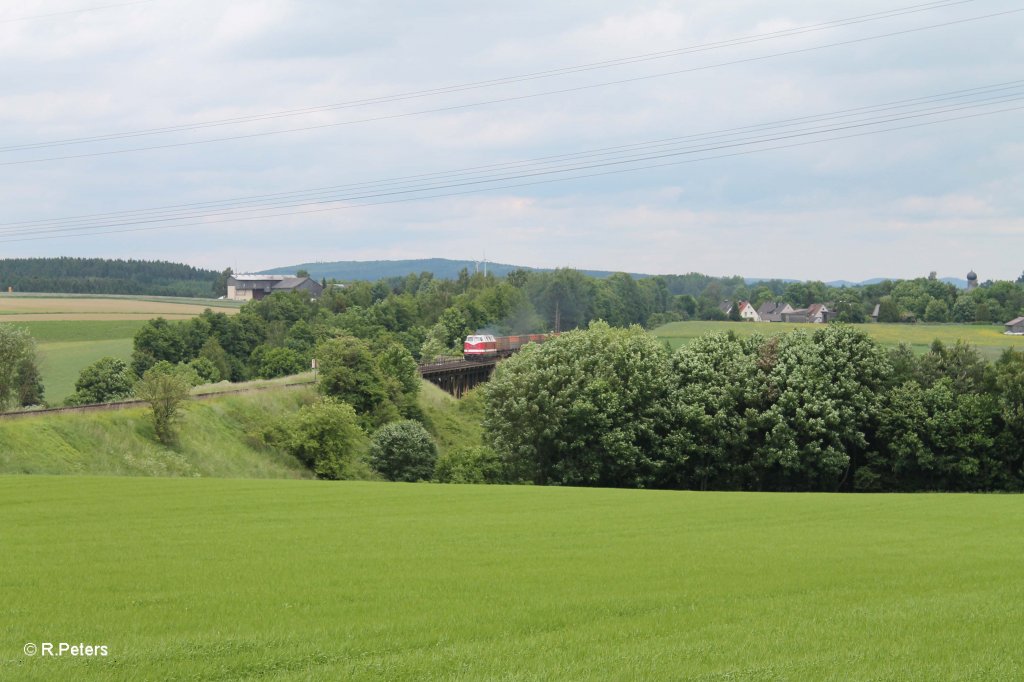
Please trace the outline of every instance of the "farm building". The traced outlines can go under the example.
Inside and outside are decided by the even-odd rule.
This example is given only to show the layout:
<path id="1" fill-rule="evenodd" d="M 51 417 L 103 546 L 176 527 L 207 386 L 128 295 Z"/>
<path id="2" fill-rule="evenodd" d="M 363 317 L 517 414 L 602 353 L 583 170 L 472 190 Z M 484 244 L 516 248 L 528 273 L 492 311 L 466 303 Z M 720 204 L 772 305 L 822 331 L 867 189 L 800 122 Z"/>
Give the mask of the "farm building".
<path id="1" fill-rule="evenodd" d="M 280 275 L 246 274 L 230 276 L 227 281 L 227 298 L 233 300 L 259 300 L 272 293 L 296 291 L 307 291 L 314 298 L 319 297 L 324 289 L 320 284 L 308 277 L 295 277 Z"/>
<path id="2" fill-rule="evenodd" d="M 760 321 L 767 322 L 782 322 L 784 314 L 794 313 L 793 309 L 788 303 L 768 301 L 764 303 L 758 308 L 757 313 Z"/>
<path id="3" fill-rule="evenodd" d="M 1014 319 L 1005 324 L 1006 329 L 1005 333 L 1013 335 L 1024 335 L 1024 316 L 1021 316 Z"/>

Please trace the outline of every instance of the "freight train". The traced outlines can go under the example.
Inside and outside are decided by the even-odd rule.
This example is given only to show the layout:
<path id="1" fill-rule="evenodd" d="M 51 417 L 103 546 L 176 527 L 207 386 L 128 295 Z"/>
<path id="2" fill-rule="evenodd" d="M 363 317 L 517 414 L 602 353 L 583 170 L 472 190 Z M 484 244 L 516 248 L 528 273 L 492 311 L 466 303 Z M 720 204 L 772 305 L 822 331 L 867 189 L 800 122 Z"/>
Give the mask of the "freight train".
<path id="1" fill-rule="evenodd" d="M 500 337 L 484 334 L 468 335 L 464 344 L 464 359 L 469 360 L 480 360 L 507 357 L 528 343 L 541 343 L 555 336 L 555 334 L 536 334 Z"/>

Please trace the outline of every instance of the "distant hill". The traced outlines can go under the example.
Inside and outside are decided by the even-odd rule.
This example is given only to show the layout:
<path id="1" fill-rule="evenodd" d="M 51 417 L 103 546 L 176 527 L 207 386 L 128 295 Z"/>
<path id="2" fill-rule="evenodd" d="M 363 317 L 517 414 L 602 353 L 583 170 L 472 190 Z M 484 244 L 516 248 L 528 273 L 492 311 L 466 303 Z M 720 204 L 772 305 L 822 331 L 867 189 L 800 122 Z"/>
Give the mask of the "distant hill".
<path id="1" fill-rule="evenodd" d="M 824 282 L 827 286 L 836 288 L 847 287 L 860 287 L 877 284 L 889 280 L 898 281 L 902 278 L 885 278 L 877 277 L 859 281 L 839 280 L 835 280 Z M 938 278 L 945 283 L 952 284 L 957 287 L 963 289 L 967 289 L 967 283 L 966 279 L 962 279 L 950 277 Z M 745 280 L 748 285 L 766 281 L 781 281 L 787 283 L 799 282 L 804 280 L 791 279 L 771 280 L 767 278 L 746 278 Z"/>
<path id="2" fill-rule="evenodd" d="M 293 274 L 300 269 L 308 271 L 313 279 L 362 280 L 374 281 L 380 279 L 405 276 L 429 271 L 437 279 L 457 279 L 463 267 L 471 273 L 478 269 L 482 272 L 485 266 L 483 262 L 437 258 L 430 259 L 322 262 L 299 264 L 260 271 L 265 274 Z M 540 268 L 488 262 L 486 268 L 488 272 L 500 277 L 518 269 L 547 272 L 553 270 L 549 268 Z M 586 275 L 601 278 L 610 276 L 614 272 L 595 270 L 580 270 Z M 629 273 L 635 278 L 651 277 L 647 274 Z"/>
<path id="3" fill-rule="evenodd" d="M 440 258 L 424 259 L 360 261 L 345 261 L 305 263 L 260 271 L 266 274 L 293 274 L 300 269 L 308 271 L 313 279 L 361 280 L 372 281 L 429 272 L 439 279 L 457 279 L 460 271 L 464 268 L 471 272 L 484 269 L 484 263 L 470 260 L 456 260 Z M 485 265 L 488 272 L 500 277 L 519 269 L 530 271 L 550 272 L 552 268 L 544 268 L 489 262 Z M 832 287 L 855 287 L 876 284 L 891 278 L 872 278 L 859 282 L 836 280 L 825 283 Z M 797 279 L 762 278 L 743 278 L 748 285 L 760 282 L 775 281 L 790 283 L 804 281 Z M 591 277 L 604 278 L 612 275 L 615 271 L 589 270 L 580 270 Z M 940 280 L 965 289 L 968 284 L 965 279 L 947 277 Z M 655 275 L 640 273 L 628 273 L 635 278 L 647 278 Z"/>
<path id="4" fill-rule="evenodd" d="M 204 270 L 185 264 L 157 261 L 59 257 L 55 258 L 34 258 L 0 259 L 0 291 L 6 292 L 10 287 L 16 292 L 177 296 L 194 297 L 211 297 L 218 273 L 211 270 Z"/>

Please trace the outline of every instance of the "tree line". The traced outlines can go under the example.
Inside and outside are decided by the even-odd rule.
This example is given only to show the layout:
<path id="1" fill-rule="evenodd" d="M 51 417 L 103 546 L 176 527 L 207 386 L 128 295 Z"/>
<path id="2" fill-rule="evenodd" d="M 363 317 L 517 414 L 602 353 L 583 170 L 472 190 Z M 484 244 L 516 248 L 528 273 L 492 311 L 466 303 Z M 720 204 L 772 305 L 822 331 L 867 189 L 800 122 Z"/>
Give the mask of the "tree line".
<path id="1" fill-rule="evenodd" d="M 10 288 L 17 292 L 95 294 L 114 295 L 153 295 L 195 297 L 211 297 L 219 273 L 182 264 L 160 261 L 60 257 L 56 258 L 12 258 L 0 260 L 0 291 L 6 291 Z"/>
<path id="2" fill-rule="evenodd" d="M 1024 476 L 1024 353 L 1008 349 L 996 363 L 987 363 L 968 345 L 945 346 L 938 342 L 920 358 L 905 346 L 886 351 L 861 331 L 845 325 L 830 325 L 815 332 L 740 339 L 728 332 L 705 336 L 673 353 L 638 327 L 619 329 L 596 323 L 539 346 L 531 346 L 499 365 L 490 383 L 484 385 L 486 439 L 501 463 L 506 480 L 561 485 L 711 490 L 792 491 L 1021 491 Z"/>

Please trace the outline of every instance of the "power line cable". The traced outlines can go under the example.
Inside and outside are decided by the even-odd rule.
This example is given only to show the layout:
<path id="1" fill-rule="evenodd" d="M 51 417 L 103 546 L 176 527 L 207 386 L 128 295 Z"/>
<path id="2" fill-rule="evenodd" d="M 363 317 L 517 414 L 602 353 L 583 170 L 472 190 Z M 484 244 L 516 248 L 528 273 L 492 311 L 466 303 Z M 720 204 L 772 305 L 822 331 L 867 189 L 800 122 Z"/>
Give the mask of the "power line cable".
<path id="1" fill-rule="evenodd" d="M 80 226 L 42 230 L 11 231 L 4 235 L 15 239 L 0 239 L 0 242 L 50 238 L 58 235 L 38 236 L 38 232 L 61 232 L 68 233 L 60 236 L 82 236 L 86 234 L 106 234 L 188 226 L 215 224 L 260 218 L 291 216 L 350 208 L 428 199 L 552 183 L 696 162 L 786 148 L 898 130 L 1019 110 L 1024 107 L 1012 107 L 998 110 L 970 114 L 876 130 L 865 131 L 820 139 L 738 151 L 706 157 L 628 168 L 620 168 L 593 173 L 492 187 L 473 189 L 457 189 L 474 184 L 500 182 L 548 174 L 548 171 L 470 182 L 350 197 L 322 203 L 336 203 L 342 200 L 360 200 L 452 188 L 458 191 L 422 196 L 385 199 L 381 201 L 253 216 L 224 218 L 199 222 L 143 228 L 138 227 L 113 230 L 108 228 L 150 223 L 192 219 L 201 216 L 184 216 L 159 220 L 137 221 L 125 224 L 113 224 L 84 227 Z M 787 135 L 735 142 L 645 157 L 622 162 L 648 161 L 686 154 L 701 153 L 795 139 L 808 136 L 912 119 L 935 114 L 935 111 L 899 117 L 834 127 L 829 129 L 798 132 Z M 563 173 L 609 166 L 614 163 L 603 163 L 558 170 Z M 21 236 L 27 234 L 37 235 L 32 237 Z"/>
<path id="2" fill-rule="evenodd" d="M 230 199 L 88 215 L 0 224 L 0 228 L 22 228 L 34 225 L 66 225 L 164 217 L 176 218 L 204 207 L 210 209 L 204 215 L 223 215 L 209 212 L 240 208 L 240 212 L 294 205 L 304 205 L 319 197 L 335 195 L 340 190 L 378 191 L 397 189 L 416 191 L 434 188 L 429 185 L 409 185 L 413 182 L 434 182 L 467 179 L 473 182 L 493 181 L 495 176 L 481 175 L 479 171 L 520 172 L 543 169 L 548 173 L 565 171 L 550 164 L 566 162 L 575 163 L 590 158 L 610 156 L 615 164 L 635 159 L 624 154 L 648 154 L 665 150 L 686 141 L 705 144 L 720 138 L 733 138 L 732 142 L 758 139 L 737 137 L 738 133 L 754 132 L 758 134 L 793 126 L 793 122 L 816 123 L 850 117 L 850 112 L 877 113 L 915 106 L 916 110 L 907 111 L 917 117 L 1000 103 L 1020 98 L 1024 93 L 1020 85 L 1024 80 L 999 84 L 921 97 L 889 103 L 769 123 L 605 148 L 469 168 L 388 179 Z M 855 125 L 872 125 L 901 119 L 895 113 L 881 117 L 858 120 Z M 922 107 L 965 97 L 973 99 L 929 108 Z M 798 132 L 803 135 L 836 128 L 807 128 Z M 349 198 L 333 196 L 330 202 Z M 682 147 L 686 152 L 693 147 Z"/>
<path id="3" fill-rule="evenodd" d="M 863 132 L 811 141 L 793 143 L 760 149 L 727 153 L 715 156 L 652 165 L 628 169 L 622 169 L 569 177 L 528 182 L 489 188 L 459 191 L 433 195 L 426 197 L 409 197 L 362 204 L 352 204 L 345 206 L 322 208 L 259 216 L 260 218 L 283 217 L 348 209 L 409 202 L 473 194 L 504 189 L 511 189 L 583 179 L 627 172 L 632 172 L 746 155 L 768 151 L 800 147 L 823 142 L 855 138 L 868 135 L 920 127 L 933 124 L 968 119 L 1020 110 L 1024 107 L 1014 107 L 991 112 L 985 112 L 961 116 L 943 120 L 912 124 L 878 131 Z M 207 226 L 213 224 L 235 222 L 252 218 L 231 218 L 214 221 L 208 221 L 169 226 L 157 226 L 64 235 L 68 237 L 109 234 L 117 234 L 150 231 L 175 227 Z M 53 239 L 52 235 L 34 237 L 24 237 L 12 239 L 0 239 L 0 243 Z"/>
<path id="4" fill-rule="evenodd" d="M 539 79 L 622 65 L 745 44 L 873 21 L 974 2 L 978 0 L 935 0 L 931 2 L 805 26 L 724 40 L 695 46 L 537 72 L 384 96 L 318 106 L 150 129 L 1 147 L 0 152 L 50 147 L 190 130 L 286 117 L 404 100 Z"/>
<path id="5" fill-rule="evenodd" d="M 145 151 L 150 151 L 248 139 L 404 118 L 434 113 L 440 113 L 582 91 L 598 88 L 637 82 L 788 56 L 904 35 L 998 17 L 1021 12 L 1024 7 L 990 14 L 964 18 L 947 22 L 810 47 L 707 65 L 586 85 L 435 108 L 278 130 L 244 134 L 215 138 L 146 146 L 115 150 L 0 162 L 0 166 L 9 166 L 116 155 Z M 79 141 L 44 143 L 33 145 L 11 146 L 0 148 L 0 152 L 26 151 L 31 149 L 125 138 L 136 134 L 126 134 L 101 138 L 83 138 Z M 972 2 L 976 0 L 957 0 L 957 2 Z"/>
<path id="6" fill-rule="evenodd" d="M 0 19 L 0 24 L 12 23 L 62 16 L 84 13 L 108 9 L 124 7 L 155 2 L 160 0 L 133 0 L 135 1 L 78 9 L 16 18 Z"/>

